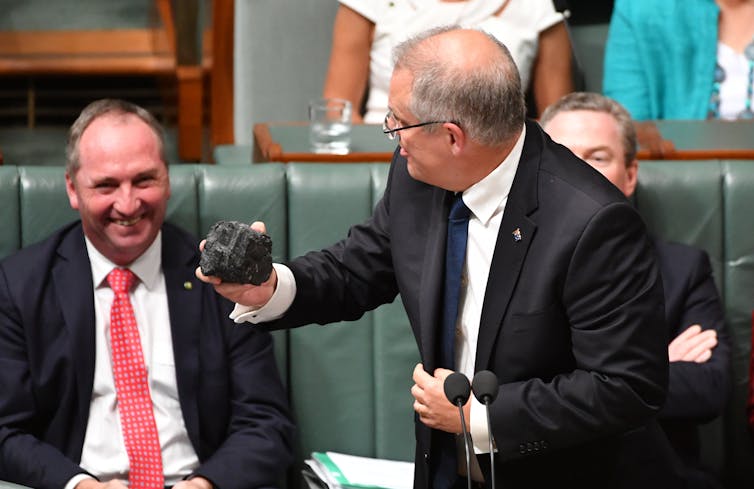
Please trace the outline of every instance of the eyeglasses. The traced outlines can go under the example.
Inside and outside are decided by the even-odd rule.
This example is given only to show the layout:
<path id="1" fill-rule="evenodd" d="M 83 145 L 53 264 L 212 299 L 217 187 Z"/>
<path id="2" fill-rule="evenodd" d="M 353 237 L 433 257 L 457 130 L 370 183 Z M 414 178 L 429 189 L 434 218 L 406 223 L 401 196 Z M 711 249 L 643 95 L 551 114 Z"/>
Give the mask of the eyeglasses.
<path id="1" fill-rule="evenodd" d="M 400 136 L 399 131 L 412 128 L 420 127 L 433 124 L 440 124 L 454 121 L 430 121 L 404 126 L 390 129 L 389 120 L 395 121 L 395 118 L 391 110 L 389 110 L 386 115 L 383 124 L 383 133 L 391 140 L 396 140 L 400 141 Z"/>

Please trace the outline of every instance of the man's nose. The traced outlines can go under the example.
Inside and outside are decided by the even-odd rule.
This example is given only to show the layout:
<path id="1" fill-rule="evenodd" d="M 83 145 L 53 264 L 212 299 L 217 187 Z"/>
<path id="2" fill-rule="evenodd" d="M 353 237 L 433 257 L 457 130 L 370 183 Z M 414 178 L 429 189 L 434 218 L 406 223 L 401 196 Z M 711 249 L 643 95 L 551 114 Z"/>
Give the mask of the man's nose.
<path id="1" fill-rule="evenodd" d="M 118 191 L 114 205 L 116 211 L 124 215 L 130 215 L 137 211 L 140 206 L 140 202 L 137 194 L 131 186 L 121 186 Z"/>

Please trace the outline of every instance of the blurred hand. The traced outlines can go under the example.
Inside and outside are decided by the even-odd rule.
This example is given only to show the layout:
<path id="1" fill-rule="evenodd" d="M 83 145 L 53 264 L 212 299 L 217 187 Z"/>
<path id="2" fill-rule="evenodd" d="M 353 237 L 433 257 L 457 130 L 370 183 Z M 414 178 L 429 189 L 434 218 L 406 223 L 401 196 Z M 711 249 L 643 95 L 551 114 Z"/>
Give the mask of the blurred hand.
<path id="1" fill-rule="evenodd" d="M 649 159 L 659 159 L 666 158 L 675 151 L 674 144 L 669 140 L 663 139 L 661 134 L 656 125 L 650 121 L 639 122 L 635 120 L 634 125 L 636 131 L 638 150 L 648 152 Z"/>
<path id="2" fill-rule="evenodd" d="M 93 478 L 89 478 L 83 480 L 76 484 L 75 489 L 127 489 L 128 487 L 124 481 L 119 480 L 115 479 L 105 482 L 101 482 Z"/>
<path id="3" fill-rule="evenodd" d="M 213 485 L 206 479 L 202 477 L 198 476 L 190 479 L 181 481 L 173 486 L 173 489 L 212 489 Z"/>
<path id="4" fill-rule="evenodd" d="M 412 373 L 415 384 L 411 389 L 411 393 L 414 398 L 413 408 L 423 423 L 429 427 L 452 433 L 462 433 L 462 428 L 458 408 L 449 402 L 444 392 L 444 381 L 453 371 L 446 369 L 436 369 L 433 375 L 428 374 L 419 362 Z M 464 407 L 464 414 L 468 430 L 469 428 L 470 405 L 468 401 Z"/>
<path id="5" fill-rule="evenodd" d="M 713 329 L 702 330 L 700 325 L 696 324 L 691 326 L 681 333 L 669 344 L 668 349 L 669 358 L 670 362 L 683 361 L 701 363 L 708 361 L 711 358 L 712 350 L 717 344 L 717 332 Z"/>
<path id="6" fill-rule="evenodd" d="M 277 275 L 274 267 L 268 280 L 260 285 L 229 283 L 223 282 L 219 277 L 207 276 L 203 274 L 200 267 L 197 267 L 195 273 L 198 279 L 204 282 L 212 284 L 219 294 L 233 302 L 249 307 L 260 307 L 266 304 L 273 295 L 277 285 Z M 266 228 L 264 223 L 257 221 L 252 224 L 251 228 L 260 233 L 266 233 Z M 206 240 L 202 240 L 199 246 L 201 252 L 203 251 Z"/>

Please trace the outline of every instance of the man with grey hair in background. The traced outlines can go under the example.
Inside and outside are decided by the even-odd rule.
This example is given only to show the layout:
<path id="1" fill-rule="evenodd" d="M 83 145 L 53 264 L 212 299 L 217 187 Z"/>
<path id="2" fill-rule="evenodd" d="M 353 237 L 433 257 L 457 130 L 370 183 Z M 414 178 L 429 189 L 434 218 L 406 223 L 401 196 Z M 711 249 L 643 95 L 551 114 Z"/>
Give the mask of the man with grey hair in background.
<path id="1" fill-rule="evenodd" d="M 443 382 L 455 369 L 470 378 L 481 369 L 494 371 L 499 383 L 488 430 L 484 409 L 475 399 L 463 406 L 481 473 L 474 474 L 475 486 L 492 486 L 487 441 L 494 434 L 496 483 L 505 488 L 670 488 L 676 485 L 656 438 L 662 434 L 653 419 L 666 398 L 667 359 L 661 278 L 642 219 L 617 189 L 563 147 L 552 142 L 536 123 L 525 121 L 524 99 L 517 69 L 504 45 L 483 32 L 450 27 L 425 32 L 397 47 L 383 132 L 397 143 L 385 192 L 368 221 L 352 227 L 347 237 L 328 248 L 276 265 L 269 281 L 259 286 L 225 283 L 218 278 L 196 274 L 237 304 L 232 318 L 253 323 L 252 328 L 276 329 L 356 319 L 366 312 L 401 295 L 422 359 L 412 373 L 416 427 L 415 488 L 466 488 L 464 456 L 457 457 L 453 436 L 462 432 L 458 409 L 445 398 Z"/>
<path id="2" fill-rule="evenodd" d="M 673 243 L 654 238 L 653 243 L 656 250 L 664 288 L 666 326 L 668 330 L 669 386 L 667 400 L 659 415 L 660 424 L 683 464 L 683 472 L 689 488 L 720 488 L 720 483 L 713 474 L 704 468 L 700 459 L 701 449 L 699 426 L 721 415 L 726 405 L 730 390 L 730 344 L 724 321 L 723 307 L 714 281 L 709 257 L 704 250 L 678 243 Z M 602 174 L 629 198 L 633 196 L 637 186 L 639 162 L 636 158 L 637 142 L 633 123 L 627 110 L 616 101 L 597 93 L 577 92 L 565 96 L 545 110 L 540 120 L 542 127 L 555 141 L 564 145 Z"/>

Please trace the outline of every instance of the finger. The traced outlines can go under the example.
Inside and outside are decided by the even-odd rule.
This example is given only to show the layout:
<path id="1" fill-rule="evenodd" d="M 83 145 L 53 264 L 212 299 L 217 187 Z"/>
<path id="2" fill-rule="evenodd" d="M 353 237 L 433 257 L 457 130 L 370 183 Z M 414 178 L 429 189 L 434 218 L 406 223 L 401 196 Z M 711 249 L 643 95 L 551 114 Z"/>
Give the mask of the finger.
<path id="1" fill-rule="evenodd" d="M 201 267 L 197 267 L 195 271 L 195 275 L 198 279 L 202 281 L 210 284 L 217 285 L 221 284 L 222 280 L 220 278 L 204 275 L 201 270 Z"/>
<path id="2" fill-rule="evenodd" d="M 712 349 L 709 349 L 704 351 L 693 361 L 696 363 L 704 363 L 708 361 L 711 357 L 712 353 Z"/>
<path id="3" fill-rule="evenodd" d="M 266 226 L 264 222 L 258 221 L 256 221 L 251 224 L 251 228 L 256 231 L 260 233 L 266 233 Z"/>
<path id="4" fill-rule="evenodd" d="M 200 242 L 199 247 L 200 251 L 204 251 L 204 250 L 206 243 L 206 239 L 204 239 Z"/>
<path id="5" fill-rule="evenodd" d="M 689 341 L 701 332 L 701 327 L 696 324 L 689 327 L 678 335 L 669 345 L 668 348 L 670 361 L 683 361 L 691 348 L 695 345 Z"/>
<path id="6" fill-rule="evenodd" d="M 434 378 L 435 378 L 444 382 L 444 380 L 451 374 L 455 372 L 452 370 L 447 369 L 443 368 L 437 368 L 433 373 Z"/>
<path id="7" fill-rule="evenodd" d="M 708 330 L 702 334 L 698 335 L 688 342 L 691 347 L 689 349 L 687 353 L 683 356 L 684 361 L 695 361 L 706 351 L 711 351 L 717 343 L 716 335 L 714 330 L 709 330 L 714 334 L 708 334 Z"/>
<path id="8" fill-rule="evenodd" d="M 416 400 L 421 402 L 423 398 L 423 395 L 424 391 L 418 385 L 414 384 L 410 390 L 412 397 Z"/>
<path id="9" fill-rule="evenodd" d="M 418 386 L 423 388 L 432 377 L 424 370 L 423 364 L 419 363 L 415 367 L 413 371 L 412 379 Z"/>

